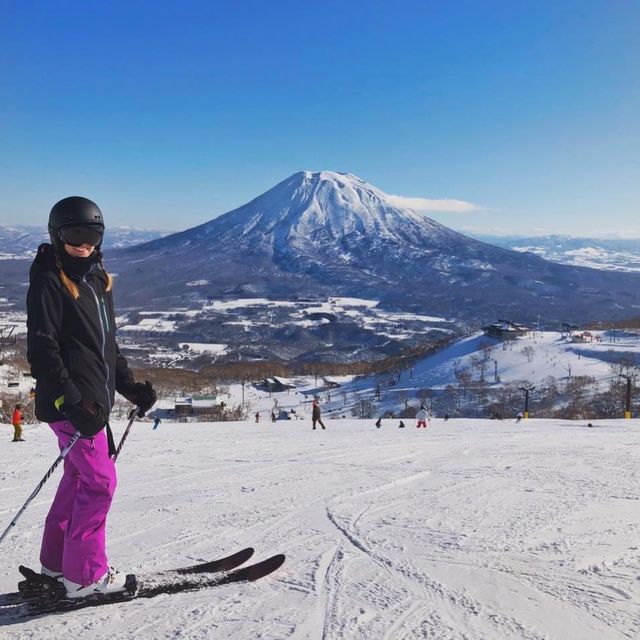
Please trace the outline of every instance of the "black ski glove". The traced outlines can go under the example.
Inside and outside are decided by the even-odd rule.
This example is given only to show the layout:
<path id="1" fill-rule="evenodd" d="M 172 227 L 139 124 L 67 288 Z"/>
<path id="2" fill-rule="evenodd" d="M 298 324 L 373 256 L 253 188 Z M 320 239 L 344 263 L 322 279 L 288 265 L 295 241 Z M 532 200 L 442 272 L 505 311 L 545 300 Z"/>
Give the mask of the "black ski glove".
<path id="1" fill-rule="evenodd" d="M 108 416 L 103 406 L 100 403 L 83 400 L 73 405 L 67 406 L 66 403 L 62 406 L 62 411 L 77 430 L 85 437 L 93 437 L 104 428 L 107 422 Z"/>
<path id="2" fill-rule="evenodd" d="M 125 398 L 134 404 L 139 408 L 138 417 L 143 417 L 146 413 L 155 403 L 157 399 L 157 395 L 150 382 L 146 381 L 143 383 L 139 382 L 135 383 L 122 394 Z"/>

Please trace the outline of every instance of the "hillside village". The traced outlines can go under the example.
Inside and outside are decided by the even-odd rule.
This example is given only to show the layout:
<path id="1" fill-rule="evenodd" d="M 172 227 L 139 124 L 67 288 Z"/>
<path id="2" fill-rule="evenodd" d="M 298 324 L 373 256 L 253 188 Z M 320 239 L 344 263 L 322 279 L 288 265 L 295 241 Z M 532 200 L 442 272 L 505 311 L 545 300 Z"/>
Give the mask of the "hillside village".
<path id="1" fill-rule="evenodd" d="M 334 419 L 343 418 L 412 417 L 423 404 L 432 415 L 508 418 L 525 409 L 525 389 L 530 388 L 526 409 L 537 417 L 588 418 L 622 417 L 626 408 L 626 379 L 634 381 L 640 358 L 640 333 L 632 329 L 582 330 L 572 325 L 563 326 L 561 331 L 539 331 L 505 319 L 486 326 L 483 330 L 452 341 L 449 345 L 428 356 L 400 364 L 391 370 L 369 375 L 338 375 L 327 373 L 319 363 L 314 375 L 288 377 L 271 373 L 267 361 L 260 369 L 266 375 L 211 381 L 205 375 L 183 370 L 184 382 L 174 360 L 161 353 L 149 353 L 149 361 L 160 358 L 161 366 L 149 371 L 140 368 L 141 375 L 159 375 L 160 399 L 153 414 L 165 421 L 253 419 L 258 411 L 264 419 L 284 419 L 309 417 L 311 399 L 320 399 L 324 414 Z M 0 367 L 1 395 L 5 417 L 11 403 L 18 400 L 27 406 L 27 417 L 33 418 L 28 408 L 33 385 L 24 356 L 25 320 L 18 314 L 5 314 L 2 322 L 3 353 Z M 181 344 L 180 363 L 185 363 L 201 354 L 215 352 L 221 345 L 197 343 Z M 409 317 L 403 313 L 404 322 L 444 322 L 436 318 Z M 128 406 L 120 397 L 114 409 L 116 415 L 126 415 Z M 325 309 L 337 313 L 335 300 Z M 316 305 L 317 314 L 323 311 L 322 305 Z M 366 315 L 358 322 L 368 323 Z M 632 398 L 632 410 L 638 400 Z"/>

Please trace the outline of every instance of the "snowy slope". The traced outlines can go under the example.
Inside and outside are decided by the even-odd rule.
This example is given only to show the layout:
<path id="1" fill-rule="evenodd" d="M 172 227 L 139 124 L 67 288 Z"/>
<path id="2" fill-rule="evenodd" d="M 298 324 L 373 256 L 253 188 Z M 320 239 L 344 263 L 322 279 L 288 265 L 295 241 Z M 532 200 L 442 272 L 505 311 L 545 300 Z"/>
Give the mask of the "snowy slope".
<path id="1" fill-rule="evenodd" d="M 640 361 L 640 336 L 629 336 L 610 343 L 607 332 L 593 332 L 594 336 L 601 336 L 601 342 L 573 343 L 570 339 L 557 332 L 532 332 L 513 341 L 500 341 L 478 334 L 462 339 L 450 347 L 422 361 L 414 368 L 413 379 L 415 386 L 442 387 L 448 384 L 456 384 L 455 370 L 472 367 L 471 359 L 480 355 L 483 347 L 489 346 L 491 362 L 486 371 L 485 378 L 490 383 L 494 381 L 494 373 L 497 372 L 501 383 L 526 380 L 536 384 L 548 377 L 565 378 L 570 374 L 574 376 L 592 376 L 603 382 L 609 381 L 612 374 L 610 363 L 617 355 L 632 354 Z M 527 354 L 527 348 L 532 349 L 530 360 Z"/>
<path id="2" fill-rule="evenodd" d="M 327 431 L 311 432 L 309 422 L 163 424 L 154 432 L 149 423 L 137 423 L 118 462 L 119 485 L 109 521 L 109 553 L 114 564 L 139 574 L 208 558 L 247 545 L 256 546 L 258 558 L 283 550 L 289 557 L 284 567 L 264 582 L 144 600 L 13 624 L 8 610 L 0 610 L 0 635 L 8 640 L 79 637 L 96 639 L 241 638 L 332 640 L 408 639 L 621 640 L 640 635 L 639 536 L 640 420 L 600 422 L 591 430 L 582 424 L 531 420 L 519 425 L 476 420 L 435 421 L 427 431 L 389 425 L 377 431 L 371 421 L 327 420 Z M 45 425 L 27 427 L 25 444 L 0 443 L 0 521 L 5 526 L 56 455 L 55 441 Z M 58 471 L 24 515 L 2 548 L 0 592 L 14 591 L 19 563 L 36 565 L 42 523 L 56 486 Z M 115 423 L 117 435 L 125 425 Z"/>

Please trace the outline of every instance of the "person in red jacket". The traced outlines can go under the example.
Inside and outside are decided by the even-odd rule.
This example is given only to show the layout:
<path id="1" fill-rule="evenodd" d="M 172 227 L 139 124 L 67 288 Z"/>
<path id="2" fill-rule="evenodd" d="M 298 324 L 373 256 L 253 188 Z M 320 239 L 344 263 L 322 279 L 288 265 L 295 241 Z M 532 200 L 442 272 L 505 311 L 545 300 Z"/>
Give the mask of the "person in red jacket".
<path id="1" fill-rule="evenodd" d="M 14 435 L 13 442 L 25 441 L 22 437 L 22 425 L 23 415 L 21 411 L 22 407 L 21 404 L 16 404 L 12 416 L 12 424 L 14 428 Z"/>

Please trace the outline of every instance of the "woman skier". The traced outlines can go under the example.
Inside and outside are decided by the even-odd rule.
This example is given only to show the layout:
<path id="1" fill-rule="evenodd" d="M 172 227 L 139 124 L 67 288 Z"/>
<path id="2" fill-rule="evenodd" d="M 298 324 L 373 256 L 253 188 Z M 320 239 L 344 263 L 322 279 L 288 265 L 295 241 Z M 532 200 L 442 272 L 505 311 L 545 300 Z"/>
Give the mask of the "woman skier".
<path id="1" fill-rule="evenodd" d="M 95 203 L 83 197 L 69 197 L 58 202 L 51 210 L 48 226 L 51 244 L 41 244 L 30 270 L 30 284 L 27 296 L 28 356 L 32 375 L 36 380 L 35 411 L 37 419 L 50 424 L 62 451 L 77 430 L 82 435 L 65 458 L 63 475 L 45 523 L 40 556 L 43 574 L 62 579 L 68 598 L 80 598 L 93 594 L 108 594 L 124 590 L 125 575 L 109 566 L 105 546 L 106 519 L 116 486 L 115 465 L 111 457 L 115 449 L 108 421 L 116 390 L 139 408 L 140 417 L 155 404 L 156 395 L 150 383 L 136 383 L 130 370 L 116 343 L 111 277 L 103 267 L 101 249 L 104 227 L 101 211 Z"/>

